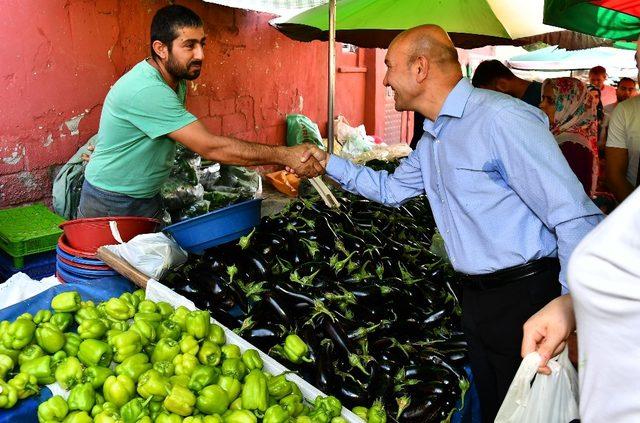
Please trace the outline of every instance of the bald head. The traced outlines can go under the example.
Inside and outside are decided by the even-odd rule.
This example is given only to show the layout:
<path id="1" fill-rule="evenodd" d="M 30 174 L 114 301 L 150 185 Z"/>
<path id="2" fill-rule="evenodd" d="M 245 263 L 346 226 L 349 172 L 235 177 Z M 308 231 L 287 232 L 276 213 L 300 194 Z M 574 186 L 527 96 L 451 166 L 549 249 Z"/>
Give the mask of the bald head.
<path id="1" fill-rule="evenodd" d="M 394 39 L 389 48 L 396 46 L 402 48 L 407 54 L 409 64 L 413 63 L 418 57 L 425 57 L 432 63 L 437 64 L 442 67 L 451 67 L 460 68 L 456 49 L 446 31 L 436 25 L 427 24 L 412 28 L 401 33 Z"/>

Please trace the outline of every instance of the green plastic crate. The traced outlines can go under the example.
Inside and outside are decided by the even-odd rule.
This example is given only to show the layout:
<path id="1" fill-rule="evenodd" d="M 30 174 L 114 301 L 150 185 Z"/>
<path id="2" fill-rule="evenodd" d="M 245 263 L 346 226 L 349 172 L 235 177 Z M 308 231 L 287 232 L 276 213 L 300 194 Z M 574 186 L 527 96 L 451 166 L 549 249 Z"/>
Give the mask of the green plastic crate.
<path id="1" fill-rule="evenodd" d="M 41 203 L 27 206 L 0 210 L 0 248 L 13 257 L 14 267 L 22 268 L 24 264 L 24 256 L 54 250 L 63 231 L 58 226 L 66 220 L 51 211 Z"/>

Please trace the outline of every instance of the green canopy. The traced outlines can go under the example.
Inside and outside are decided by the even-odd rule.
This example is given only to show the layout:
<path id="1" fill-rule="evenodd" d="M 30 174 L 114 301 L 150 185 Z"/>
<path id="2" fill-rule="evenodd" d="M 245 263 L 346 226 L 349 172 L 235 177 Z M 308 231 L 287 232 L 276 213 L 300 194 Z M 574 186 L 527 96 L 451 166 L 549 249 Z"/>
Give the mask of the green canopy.
<path id="1" fill-rule="evenodd" d="M 637 6 L 629 6 L 632 2 L 625 0 L 545 0 L 544 9 L 544 23 L 588 34 L 619 41 L 635 41 L 640 34 L 640 19 Z"/>

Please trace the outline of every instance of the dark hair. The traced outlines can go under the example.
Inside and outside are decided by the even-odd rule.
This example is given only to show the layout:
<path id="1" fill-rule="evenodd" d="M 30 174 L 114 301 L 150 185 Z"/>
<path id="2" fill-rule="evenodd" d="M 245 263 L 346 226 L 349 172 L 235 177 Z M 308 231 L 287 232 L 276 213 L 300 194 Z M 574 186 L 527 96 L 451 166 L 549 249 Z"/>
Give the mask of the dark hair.
<path id="1" fill-rule="evenodd" d="M 510 79 L 516 78 L 511 70 L 498 60 L 492 59 L 494 60 L 488 60 L 481 62 L 475 70 L 472 80 L 473 87 L 490 87 L 495 85 L 497 79 L 501 78 Z"/>
<path id="2" fill-rule="evenodd" d="M 635 87 L 636 82 L 631 78 L 629 77 L 623 77 L 618 81 L 618 85 L 619 85 L 624 82 L 628 82 L 626 81 L 633 83 Z"/>
<path id="3" fill-rule="evenodd" d="M 157 40 L 168 46 L 171 51 L 173 40 L 177 38 L 179 29 L 187 27 L 190 28 L 198 28 L 203 26 L 203 22 L 199 16 L 189 8 L 179 5 L 169 5 L 158 10 L 152 19 L 151 28 L 151 51 L 152 57 L 158 57 L 153 49 L 153 42 Z"/>
<path id="4" fill-rule="evenodd" d="M 606 76 L 606 69 L 602 66 L 596 66 L 592 68 L 589 71 L 590 74 L 605 74 Z"/>

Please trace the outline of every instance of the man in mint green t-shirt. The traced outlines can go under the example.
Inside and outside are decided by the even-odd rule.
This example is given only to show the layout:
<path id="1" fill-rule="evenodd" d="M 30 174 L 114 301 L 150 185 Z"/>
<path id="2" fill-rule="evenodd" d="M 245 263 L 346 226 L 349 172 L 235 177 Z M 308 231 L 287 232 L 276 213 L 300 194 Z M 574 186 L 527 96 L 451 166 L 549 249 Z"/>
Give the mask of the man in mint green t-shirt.
<path id="1" fill-rule="evenodd" d="M 202 22 L 199 16 L 185 6 L 171 5 L 160 9 L 153 18 L 151 26 L 151 58 L 141 61 L 115 83 L 106 97 L 99 126 L 97 146 L 87 166 L 77 217 L 130 216 L 158 217 L 161 210 L 160 189 L 171 170 L 177 141 L 206 159 L 228 164 L 245 165 L 277 164 L 286 166 L 302 177 L 312 177 L 324 172 L 322 167 L 316 160 L 300 161 L 308 147 L 304 145 L 293 147 L 268 146 L 211 134 L 201 122 L 185 109 L 186 81 L 199 77 L 204 54 L 205 36 Z"/>

